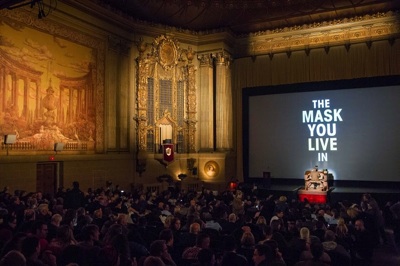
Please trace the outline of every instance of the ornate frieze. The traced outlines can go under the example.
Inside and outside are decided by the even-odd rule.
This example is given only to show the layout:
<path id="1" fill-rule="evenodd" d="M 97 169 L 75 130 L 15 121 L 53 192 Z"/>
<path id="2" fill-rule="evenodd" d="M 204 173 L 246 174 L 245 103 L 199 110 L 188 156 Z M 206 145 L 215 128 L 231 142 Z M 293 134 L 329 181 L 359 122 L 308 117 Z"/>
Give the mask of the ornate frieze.
<path id="1" fill-rule="evenodd" d="M 307 53 L 314 48 L 324 48 L 329 52 L 329 47 L 343 45 L 349 50 L 351 44 L 363 42 L 370 46 L 374 41 L 383 40 L 392 40 L 398 38 L 400 33 L 399 13 L 389 12 L 387 13 L 379 13 L 372 15 L 361 16 L 348 19 L 335 20 L 326 22 L 315 23 L 308 25 L 298 26 L 287 28 L 264 31 L 249 34 L 242 38 L 238 38 L 235 56 L 249 56 L 278 53 L 299 50 L 303 50 Z"/>

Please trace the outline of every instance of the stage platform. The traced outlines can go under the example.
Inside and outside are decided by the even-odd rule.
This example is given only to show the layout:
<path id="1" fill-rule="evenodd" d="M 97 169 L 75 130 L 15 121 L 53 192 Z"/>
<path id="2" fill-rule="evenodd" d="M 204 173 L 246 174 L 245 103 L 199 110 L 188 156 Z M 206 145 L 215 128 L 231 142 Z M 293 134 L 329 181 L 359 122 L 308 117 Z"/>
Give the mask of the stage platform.
<path id="1" fill-rule="evenodd" d="M 400 182 L 383 182 L 361 181 L 333 181 L 330 185 L 327 194 L 327 203 L 335 203 L 343 201 L 348 201 L 356 203 L 360 202 L 363 193 L 369 193 L 378 201 L 380 205 L 384 205 L 388 201 L 396 202 L 400 200 Z M 254 178 L 249 182 L 245 182 L 239 185 L 239 188 L 250 191 L 254 185 L 258 188 L 254 192 L 260 197 L 266 197 L 271 194 L 277 197 L 282 196 L 286 196 L 290 200 L 294 199 L 299 200 L 298 191 L 304 189 L 304 179 L 270 179 L 267 183 L 261 179 Z"/>

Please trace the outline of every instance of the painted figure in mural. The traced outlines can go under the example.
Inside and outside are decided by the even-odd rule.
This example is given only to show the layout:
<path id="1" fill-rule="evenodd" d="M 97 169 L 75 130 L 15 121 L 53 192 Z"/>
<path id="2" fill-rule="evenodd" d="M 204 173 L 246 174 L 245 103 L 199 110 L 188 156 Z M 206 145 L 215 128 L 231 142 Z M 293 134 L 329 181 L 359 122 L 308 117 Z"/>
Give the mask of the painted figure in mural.
<path id="1" fill-rule="evenodd" d="M 45 121 L 47 125 L 51 125 L 54 124 L 56 115 L 57 104 L 57 99 L 54 94 L 54 90 L 51 86 L 51 82 L 50 80 L 50 84 L 47 90 L 46 89 L 47 94 L 46 95 L 43 99 L 42 102 L 44 107 L 47 111 L 44 113 Z"/>

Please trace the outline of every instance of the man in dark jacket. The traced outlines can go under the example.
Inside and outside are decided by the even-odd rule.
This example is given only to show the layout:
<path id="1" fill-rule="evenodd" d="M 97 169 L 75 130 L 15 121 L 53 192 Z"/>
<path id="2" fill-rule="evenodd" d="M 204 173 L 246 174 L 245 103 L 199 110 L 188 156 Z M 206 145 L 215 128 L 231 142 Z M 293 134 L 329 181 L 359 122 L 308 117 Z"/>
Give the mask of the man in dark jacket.
<path id="1" fill-rule="evenodd" d="M 84 193 L 80 190 L 79 186 L 79 182 L 75 181 L 73 183 L 73 188 L 70 190 L 66 192 L 66 197 L 64 203 L 64 208 L 67 209 L 78 209 L 79 207 L 83 207 L 84 203 Z"/>

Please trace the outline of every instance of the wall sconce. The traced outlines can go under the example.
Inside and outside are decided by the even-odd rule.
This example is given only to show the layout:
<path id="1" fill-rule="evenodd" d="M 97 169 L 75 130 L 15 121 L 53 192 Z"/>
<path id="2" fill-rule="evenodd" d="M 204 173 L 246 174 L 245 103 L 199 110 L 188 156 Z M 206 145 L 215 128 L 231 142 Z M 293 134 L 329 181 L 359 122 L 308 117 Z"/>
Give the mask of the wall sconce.
<path id="1" fill-rule="evenodd" d="M 64 143 L 60 143 L 62 142 L 58 143 L 55 143 L 54 146 L 54 150 L 56 153 L 62 151 L 64 146 Z"/>
<path id="2" fill-rule="evenodd" d="M 8 135 L 5 135 L 4 138 L 4 143 L 6 146 L 7 155 L 9 155 L 9 145 L 15 143 L 16 141 L 16 135 L 11 135 L 12 134 Z"/>

